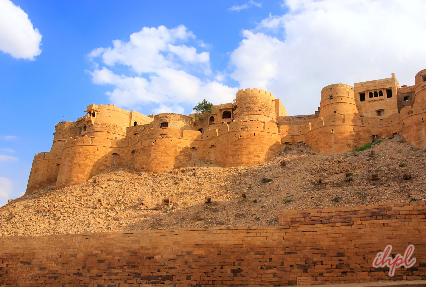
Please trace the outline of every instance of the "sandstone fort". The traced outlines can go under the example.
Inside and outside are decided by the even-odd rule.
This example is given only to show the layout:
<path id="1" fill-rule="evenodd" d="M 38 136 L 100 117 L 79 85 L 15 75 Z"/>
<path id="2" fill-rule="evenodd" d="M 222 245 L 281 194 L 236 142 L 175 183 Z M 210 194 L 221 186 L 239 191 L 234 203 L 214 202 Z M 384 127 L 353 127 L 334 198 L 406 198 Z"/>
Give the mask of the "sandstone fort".
<path id="1" fill-rule="evenodd" d="M 188 116 L 170 113 L 146 116 L 134 111 L 127 111 L 111 105 L 89 105 L 84 116 L 73 122 L 61 122 L 56 125 L 53 143 L 51 151 L 37 154 L 34 159 L 27 189 L 27 195 L 54 184 L 59 188 L 84 182 L 111 166 L 133 165 L 137 171 L 163 172 L 186 166 L 192 159 L 198 159 L 225 167 L 254 165 L 270 159 L 282 150 L 283 146 L 303 142 L 307 144 L 315 150 L 335 154 L 350 150 L 383 137 L 390 137 L 396 134 L 402 135 L 406 141 L 417 147 L 426 148 L 425 120 L 426 116 L 426 69 L 416 73 L 414 86 L 400 86 L 394 74 L 389 78 L 358 83 L 353 86 L 342 84 L 334 84 L 322 88 L 320 106 L 316 114 L 301 116 L 287 116 L 287 112 L 280 100 L 267 91 L 255 89 L 240 90 L 233 102 L 214 106 L 211 113 L 202 117 L 196 114 Z"/>

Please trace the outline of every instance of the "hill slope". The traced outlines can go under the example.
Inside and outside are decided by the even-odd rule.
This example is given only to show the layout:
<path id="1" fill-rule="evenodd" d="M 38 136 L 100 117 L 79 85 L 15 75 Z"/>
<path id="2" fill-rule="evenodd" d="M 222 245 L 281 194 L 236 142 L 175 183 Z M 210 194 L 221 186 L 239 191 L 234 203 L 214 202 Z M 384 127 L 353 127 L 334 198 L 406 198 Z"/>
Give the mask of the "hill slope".
<path id="1" fill-rule="evenodd" d="M 287 209 L 310 209 L 364 205 L 422 200 L 426 197 L 426 151 L 411 146 L 398 137 L 393 139 L 386 139 L 366 150 L 357 152 L 348 152 L 338 155 L 329 155 L 312 151 L 308 146 L 302 144 L 286 149 L 272 160 L 265 163 L 250 167 L 223 168 L 199 162 L 191 162 L 193 166 L 160 174 L 135 172 L 132 168 L 112 168 L 82 184 L 60 189 L 48 187 L 32 195 L 20 197 L 0 209 L 0 236 L 37 235 L 117 231 L 128 231 L 144 229 L 224 226 L 260 226 L 277 225 L 279 211 Z M 372 173 L 379 175 L 377 180 L 371 180 Z M 211 203 L 205 203 L 207 198 L 211 198 Z M 165 198 L 170 204 L 164 203 Z"/>

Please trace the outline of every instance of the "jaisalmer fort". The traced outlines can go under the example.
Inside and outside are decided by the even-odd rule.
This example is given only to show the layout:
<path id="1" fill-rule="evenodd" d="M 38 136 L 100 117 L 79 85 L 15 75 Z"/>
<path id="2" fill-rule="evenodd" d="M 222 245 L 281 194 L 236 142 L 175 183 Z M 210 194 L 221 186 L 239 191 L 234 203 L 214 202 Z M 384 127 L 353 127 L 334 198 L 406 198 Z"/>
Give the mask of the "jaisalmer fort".
<path id="1" fill-rule="evenodd" d="M 335 154 L 350 150 L 381 138 L 401 134 L 410 144 L 426 149 L 426 133 L 425 129 L 426 109 L 426 69 L 416 73 L 414 86 L 400 86 L 394 74 L 389 78 L 358 83 L 353 86 L 342 84 L 333 84 L 322 88 L 320 106 L 315 114 L 302 116 L 287 116 L 287 112 L 281 101 L 265 90 L 251 89 L 239 90 L 233 103 L 214 105 L 212 113 L 201 119 L 194 114 L 188 116 L 170 113 L 146 116 L 134 111 L 127 111 L 111 105 L 89 105 L 84 116 L 73 122 L 61 122 L 56 125 L 53 144 L 50 152 L 43 152 L 35 156 L 27 188 L 27 194 L 55 183 L 57 187 L 63 187 L 84 182 L 112 165 L 123 166 L 132 164 L 137 171 L 164 172 L 185 166 L 193 157 L 225 167 L 254 165 L 270 159 L 282 150 L 283 145 L 290 145 L 303 142 L 315 150 Z"/>
<path id="2" fill-rule="evenodd" d="M 167 113 L 147 116 L 110 105 L 88 105 L 84 116 L 74 122 L 64 121 L 56 124 L 52 150 L 35 155 L 25 195 L 0 208 L 0 286 L 308 286 L 312 285 L 347 286 L 426 286 L 426 125 L 426 69 L 415 74 L 415 86 L 400 85 L 393 73 L 389 78 L 347 85 L 333 84 L 322 88 L 320 106 L 312 115 L 289 116 L 281 101 L 265 90 L 253 88 L 238 91 L 232 103 L 214 105 L 211 112 L 186 115 Z"/>

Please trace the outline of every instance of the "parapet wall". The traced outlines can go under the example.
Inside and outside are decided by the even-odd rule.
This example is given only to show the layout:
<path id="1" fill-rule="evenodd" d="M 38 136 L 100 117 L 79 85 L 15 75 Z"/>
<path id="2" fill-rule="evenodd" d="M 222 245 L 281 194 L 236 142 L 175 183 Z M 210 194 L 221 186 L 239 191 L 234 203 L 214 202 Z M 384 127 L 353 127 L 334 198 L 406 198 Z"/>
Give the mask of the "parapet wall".
<path id="1" fill-rule="evenodd" d="M 99 124 L 116 125 L 122 127 L 127 127 L 135 125 L 135 121 L 139 125 L 151 123 L 153 119 L 146 116 L 135 111 L 129 111 L 119 108 L 114 105 L 110 104 L 106 105 L 95 105 L 93 104 L 88 106 L 86 111 L 88 115 L 91 119 L 93 124 Z"/>
<path id="2" fill-rule="evenodd" d="M 280 215 L 280 225 L 272 227 L 191 229 L 141 231 L 126 233 L 108 233 L 30 237 L 0 237 L 0 283 L 9 286 L 73 285 L 138 284 L 175 284 L 179 286 L 277 286 L 296 285 L 299 278 L 309 280 L 313 285 L 402 280 L 426 280 L 426 202 L 417 202 L 363 207 L 297 211 L 282 211 Z M 392 256 L 403 253 L 411 243 L 415 248 L 412 258 L 416 258 L 416 262 L 412 268 L 397 268 L 393 277 L 389 277 L 389 268 L 373 268 L 373 259 L 388 245 L 392 245 Z"/>

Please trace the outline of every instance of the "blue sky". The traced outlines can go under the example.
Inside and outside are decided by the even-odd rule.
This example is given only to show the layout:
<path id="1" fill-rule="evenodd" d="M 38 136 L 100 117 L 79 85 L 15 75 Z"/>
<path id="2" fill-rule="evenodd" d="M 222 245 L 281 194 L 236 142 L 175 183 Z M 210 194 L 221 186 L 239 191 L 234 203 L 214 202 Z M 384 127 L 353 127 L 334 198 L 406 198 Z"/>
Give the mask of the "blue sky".
<path id="1" fill-rule="evenodd" d="M 9 199 L 21 196 L 25 191 L 33 158 L 36 153 L 49 151 L 52 143 L 55 124 L 62 120 L 73 121 L 82 116 L 87 105 L 112 103 L 123 108 L 136 110 L 147 115 L 160 112 L 191 113 L 194 106 L 205 98 L 216 104 L 231 102 L 239 88 L 256 88 L 268 90 L 281 100 L 290 115 L 314 113 L 319 105 L 321 87 L 340 82 L 352 85 L 357 82 L 389 77 L 395 72 L 400 84 L 414 85 L 414 75 L 426 66 L 426 9 L 423 0 L 339 0 L 233 1 L 90 1 L 0 0 L 0 150 L 0 206 Z"/>

